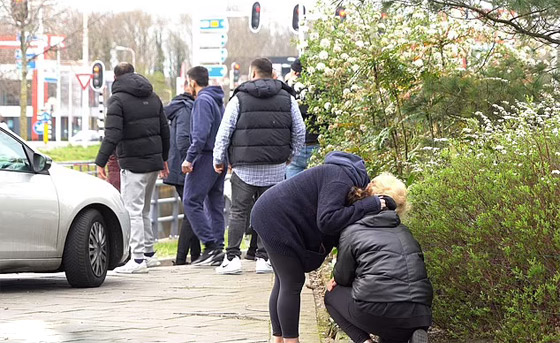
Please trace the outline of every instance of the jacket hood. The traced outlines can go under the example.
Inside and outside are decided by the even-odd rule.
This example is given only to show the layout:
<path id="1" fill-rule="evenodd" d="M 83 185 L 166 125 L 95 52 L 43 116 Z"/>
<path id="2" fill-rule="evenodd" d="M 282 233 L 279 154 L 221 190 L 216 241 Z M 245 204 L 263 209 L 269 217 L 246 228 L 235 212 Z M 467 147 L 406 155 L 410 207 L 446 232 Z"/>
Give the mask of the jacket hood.
<path id="1" fill-rule="evenodd" d="M 187 102 L 191 102 L 194 101 L 194 97 L 187 93 L 177 95 L 175 98 L 174 97 L 168 105 L 164 107 L 164 111 L 168 120 L 172 120 L 178 115 L 179 111 L 180 110 L 184 107 Z"/>
<path id="2" fill-rule="evenodd" d="M 248 81 L 242 84 L 235 90 L 234 95 L 238 92 L 244 92 L 258 98 L 268 98 L 273 96 L 279 93 L 283 89 L 287 91 L 290 95 L 295 96 L 294 90 L 283 82 L 278 80 L 272 79 L 258 79 L 256 80 Z"/>
<path id="3" fill-rule="evenodd" d="M 153 93 L 153 88 L 149 81 L 143 76 L 139 74 L 128 73 L 118 77 L 113 84 L 112 89 L 112 93 L 124 92 L 132 95 L 136 97 L 144 98 L 149 96 Z"/>
<path id="4" fill-rule="evenodd" d="M 204 88 L 199 92 L 198 97 L 199 97 L 205 94 L 211 97 L 216 102 L 219 107 L 223 107 L 224 93 L 223 89 L 219 86 L 209 86 Z"/>
<path id="5" fill-rule="evenodd" d="M 363 218 L 356 222 L 356 224 L 361 224 L 370 227 L 391 228 L 399 226 L 401 222 L 399 216 L 395 211 L 389 210 L 385 210 L 381 212 L 376 214 L 366 214 Z"/>
<path id="6" fill-rule="evenodd" d="M 342 166 L 344 171 L 351 179 L 354 185 L 358 187 L 365 188 L 370 181 L 365 165 L 365 163 L 362 158 L 356 155 L 339 151 L 335 151 L 328 154 L 325 159 L 325 164 L 333 164 L 337 165 Z"/>

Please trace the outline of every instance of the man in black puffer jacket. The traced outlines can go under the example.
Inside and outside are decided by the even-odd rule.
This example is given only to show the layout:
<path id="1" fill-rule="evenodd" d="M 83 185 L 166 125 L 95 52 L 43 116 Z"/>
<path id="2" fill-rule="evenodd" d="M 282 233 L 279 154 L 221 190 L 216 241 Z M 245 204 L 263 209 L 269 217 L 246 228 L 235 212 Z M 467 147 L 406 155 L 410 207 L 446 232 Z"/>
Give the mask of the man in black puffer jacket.
<path id="1" fill-rule="evenodd" d="M 134 73 L 134 67 L 128 63 L 120 63 L 114 69 L 115 81 L 112 88 L 112 95 L 108 102 L 107 118 L 104 138 L 95 162 L 100 178 L 106 179 L 105 166 L 112 152 L 116 149 L 117 156 L 121 169 L 121 193 L 131 221 L 130 245 L 132 252 L 131 260 L 125 265 L 114 270 L 120 273 L 147 273 L 147 268 L 160 264 L 154 253 L 154 238 L 150 218 L 150 203 L 159 171 L 164 178 L 168 176 L 167 162 L 169 150 L 169 128 L 160 98 L 153 92 L 153 87 L 145 77 Z"/>

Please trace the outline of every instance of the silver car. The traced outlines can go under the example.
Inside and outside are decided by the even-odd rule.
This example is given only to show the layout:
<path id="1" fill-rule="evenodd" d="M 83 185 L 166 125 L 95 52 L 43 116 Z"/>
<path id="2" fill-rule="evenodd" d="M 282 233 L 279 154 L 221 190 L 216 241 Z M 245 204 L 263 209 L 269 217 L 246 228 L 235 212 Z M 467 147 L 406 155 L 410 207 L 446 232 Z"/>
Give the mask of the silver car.
<path id="1" fill-rule="evenodd" d="M 103 283 L 108 269 L 112 269 L 123 262 L 128 257 L 129 245 L 130 220 L 119 193 L 108 183 L 89 175 L 68 169 L 52 162 L 50 158 L 35 151 L 25 144 L 17 135 L 0 128 L 0 273 L 25 272 L 48 272 L 65 271 L 68 282 L 74 287 L 97 287 Z"/>

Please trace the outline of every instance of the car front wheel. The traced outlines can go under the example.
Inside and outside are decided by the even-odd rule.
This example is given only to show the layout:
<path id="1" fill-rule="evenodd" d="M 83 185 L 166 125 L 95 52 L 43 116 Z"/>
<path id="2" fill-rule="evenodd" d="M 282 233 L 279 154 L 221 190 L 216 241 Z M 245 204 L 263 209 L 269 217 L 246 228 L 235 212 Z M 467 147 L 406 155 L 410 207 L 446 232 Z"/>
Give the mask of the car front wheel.
<path id="1" fill-rule="evenodd" d="M 89 209 L 80 213 L 75 219 L 71 227 L 67 237 L 63 257 L 63 264 L 68 282 L 73 287 L 85 288 L 86 287 L 98 287 L 104 282 L 108 268 L 109 258 L 109 250 L 107 233 L 107 229 L 102 215 L 96 209 Z"/>

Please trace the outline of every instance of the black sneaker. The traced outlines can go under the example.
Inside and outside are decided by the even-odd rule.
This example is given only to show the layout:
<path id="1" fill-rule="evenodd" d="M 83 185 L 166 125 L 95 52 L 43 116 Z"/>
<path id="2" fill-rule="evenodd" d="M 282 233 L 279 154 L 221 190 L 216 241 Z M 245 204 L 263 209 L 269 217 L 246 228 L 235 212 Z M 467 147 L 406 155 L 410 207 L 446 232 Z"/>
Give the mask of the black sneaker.
<path id="1" fill-rule="evenodd" d="M 192 263 L 193 266 L 210 266 L 214 264 L 212 263 L 220 262 L 216 265 L 219 265 L 223 259 L 224 253 L 221 249 L 205 249 L 198 259 L 197 259 L 193 262 Z"/>
<path id="2" fill-rule="evenodd" d="M 409 343 L 428 343 L 428 336 L 426 331 L 422 329 L 418 329 L 416 330 L 415 330 L 410 340 L 409 339 Z"/>

